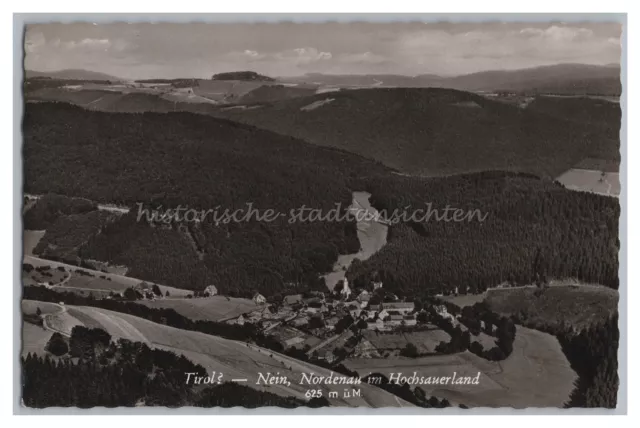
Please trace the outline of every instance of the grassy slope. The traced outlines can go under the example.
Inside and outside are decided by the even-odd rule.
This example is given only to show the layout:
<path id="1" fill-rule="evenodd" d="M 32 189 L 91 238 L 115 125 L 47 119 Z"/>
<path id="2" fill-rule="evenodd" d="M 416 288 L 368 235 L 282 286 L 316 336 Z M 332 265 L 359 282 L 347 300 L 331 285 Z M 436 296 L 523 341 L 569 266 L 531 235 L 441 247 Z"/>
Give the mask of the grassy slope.
<path id="1" fill-rule="evenodd" d="M 139 302 L 143 305 L 154 308 L 169 308 L 188 318 L 195 320 L 206 320 L 215 321 L 235 317 L 245 313 L 261 309 L 261 307 L 256 305 L 252 300 L 241 298 L 229 298 L 221 296 L 217 296 L 209 298 L 185 299 L 162 299 L 151 301 L 145 300 Z"/>
<path id="2" fill-rule="evenodd" d="M 42 230 L 41 231 L 25 230 L 23 234 L 23 242 L 24 254 L 32 255 L 34 249 L 38 244 L 44 235 L 46 231 Z"/>
<path id="3" fill-rule="evenodd" d="M 42 356 L 46 355 L 45 347 L 54 332 L 46 330 L 43 327 L 24 322 L 22 324 L 22 355 L 25 356 L 30 353 Z"/>
<path id="4" fill-rule="evenodd" d="M 78 318 L 93 318 L 94 326 L 98 324 L 113 336 L 149 343 L 156 347 L 183 354 L 196 363 L 203 365 L 209 372 L 213 371 L 222 372 L 226 381 L 235 378 L 245 378 L 249 380 L 247 385 L 254 387 L 258 377 L 258 372 L 267 373 L 279 373 L 288 377 L 291 382 L 291 386 L 279 385 L 264 387 L 267 391 L 285 396 L 295 396 L 302 399 L 309 386 L 297 384 L 302 372 L 328 375 L 331 371 L 302 362 L 253 346 L 196 332 L 182 330 L 158 324 L 133 316 L 91 307 L 69 307 L 73 313 L 80 312 L 84 314 Z M 399 401 L 394 396 L 374 387 L 362 386 L 362 398 L 344 399 L 331 399 L 332 405 L 345 406 L 363 406 L 372 407 L 399 406 Z M 320 386 L 326 396 L 328 389 L 324 386 Z M 342 392 L 342 386 L 332 389 Z"/>
<path id="5" fill-rule="evenodd" d="M 43 302 L 28 300 L 22 300 L 21 305 L 22 313 L 29 315 L 36 314 L 37 308 L 40 308 L 42 314 L 50 314 L 59 312 L 62 308 L 58 305 L 53 303 L 47 302 Z"/>
<path id="6" fill-rule="evenodd" d="M 463 403 L 470 407 L 562 407 L 569 397 L 576 376 L 565 357 L 556 338 L 548 334 L 518 326 L 513 353 L 506 360 L 499 362 L 490 362 L 468 352 L 413 359 L 363 359 L 347 360 L 345 365 L 363 375 L 373 372 L 385 374 L 402 372 L 404 376 L 412 375 L 414 371 L 420 376 L 452 376 L 455 371 L 458 376 L 475 376 L 481 371 L 479 385 L 459 385 L 437 386 L 422 385 L 421 388 L 430 395 L 446 398 L 453 403 Z"/>

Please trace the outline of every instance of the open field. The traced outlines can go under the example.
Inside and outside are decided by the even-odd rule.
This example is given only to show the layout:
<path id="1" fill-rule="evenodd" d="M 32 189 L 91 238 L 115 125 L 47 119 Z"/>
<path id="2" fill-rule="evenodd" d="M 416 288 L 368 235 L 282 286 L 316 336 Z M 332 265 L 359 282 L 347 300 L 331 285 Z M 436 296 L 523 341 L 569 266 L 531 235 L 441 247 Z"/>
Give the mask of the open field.
<path id="1" fill-rule="evenodd" d="M 42 356 L 46 354 L 45 347 L 54 332 L 27 322 L 22 322 L 22 355 L 25 356 L 30 353 Z"/>
<path id="2" fill-rule="evenodd" d="M 208 372 L 215 371 L 223 373 L 224 380 L 241 379 L 248 379 L 247 385 L 285 396 L 293 396 L 304 399 L 305 392 L 309 389 L 309 385 L 300 385 L 301 373 L 313 373 L 326 376 L 330 374 L 329 370 L 314 366 L 256 346 L 195 332 L 182 330 L 158 324 L 133 316 L 91 307 L 75 307 L 70 306 L 69 310 L 74 314 L 81 313 L 84 320 L 91 319 L 91 326 L 99 325 L 114 337 L 145 342 L 152 346 L 182 354 L 196 363 L 203 365 Z M 329 399 L 332 405 L 342 406 L 393 407 L 412 405 L 378 388 L 365 385 L 361 386 L 362 396 L 350 399 L 338 398 Z M 265 374 L 269 372 L 274 374 L 278 372 L 291 380 L 291 385 L 277 385 L 265 386 L 256 384 L 259 372 Z M 322 389 L 325 396 L 330 389 L 323 385 L 312 388 Z M 343 387 L 333 388 L 337 391 L 342 391 Z"/>
<path id="3" fill-rule="evenodd" d="M 74 272 L 69 280 L 64 285 L 65 288 L 83 288 L 107 291 L 122 292 L 131 286 L 125 284 L 108 280 L 103 278 L 84 275 L 79 274 Z"/>
<path id="4" fill-rule="evenodd" d="M 388 377 L 392 373 L 402 373 L 406 377 L 417 371 L 418 376 L 452 376 L 454 372 L 459 376 L 475 376 L 481 371 L 479 385 L 419 385 L 427 394 L 447 399 L 453 403 L 462 403 L 470 407 L 562 407 L 573 389 L 573 384 L 577 377 L 565 357 L 556 338 L 548 334 L 518 326 L 513 352 L 506 360 L 499 362 L 490 362 L 468 352 L 456 354 L 431 356 L 414 359 L 403 358 L 391 359 L 353 359 L 345 361 L 345 366 L 363 376 L 373 372 L 380 373 Z"/>
<path id="5" fill-rule="evenodd" d="M 418 348 L 418 352 L 423 353 L 427 353 L 434 352 L 436 346 L 442 341 L 448 342 L 450 339 L 450 335 L 442 330 L 432 326 L 432 329 L 425 331 L 419 331 L 403 333 L 378 333 L 371 331 L 364 331 L 363 334 L 366 340 L 376 347 L 379 352 L 399 350 L 403 349 L 408 343 L 412 343 Z"/>
<path id="6" fill-rule="evenodd" d="M 561 175 L 556 179 L 567 188 L 572 190 L 585 191 L 608 196 L 613 196 L 617 197 L 620 195 L 621 187 L 619 172 L 605 172 L 597 170 L 591 170 L 572 168 Z"/>
<path id="7" fill-rule="evenodd" d="M 28 230 L 23 231 L 23 242 L 24 254 L 29 255 L 33 255 L 33 250 L 37 245 L 40 240 L 44 235 L 46 231 L 44 230 L 38 231 Z"/>
<path id="8" fill-rule="evenodd" d="M 57 269 L 51 269 L 43 272 L 39 272 L 33 269 L 30 273 L 22 272 L 23 280 L 25 285 L 41 285 L 54 286 L 60 284 L 65 284 L 68 280 L 71 275 L 67 272 L 61 271 Z"/>
<path id="9" fill-rule="evenodd" d="M 617 310 L 619 296 L 617 291 L 607 287 L 586 285 L 574 286 L 554 286 L 547 288 L 536 298 L 536 288 L 492 289 L 487 294 L 486 302 L 493 311 L 505 316 L 516 315 L 524 322 L 542 326 L 554 324 L 558 325 L 567 324 L 579 329 L 604 321 Z"/>
<path id="10" fill-rule="evenodd" d="M 481 294 L 460 294 L 456 296 L 452 295 L 439 297 L 441 300 L 452 303 L 457 306 L 461 308 L 468 306 L 472 306 L 476 303 L 482 302 L 486 296 L 485 292 Z"/>
<path id="11" fill-rule="evenodd" d="M 83 323 L 69 313 L 66 308 L 61 311 L 57 313 L 46 315 L 43 319 L 45 327 L 52 330 L 60 333 L 70 337 L 72 329 L 76 326 L 83 325 Z"/>
<path id="12" fill-rule="evenodd" d="M 22 313 L 26 315 L 35 315 L 39 307 L 43 315 L 56 313 L 61 311 L 62 307 L 59 305 L 54 303 L 29 300 L 22 300 L 21 305 Z"/>
<path id="13" fill-rule="evenodd" d="M 191 319 L 217 321 L 236 317 L 244 313 L 251 312 L 263 308 L 263 306 L 258 306 L 251 299 L 236 298 L 221 296 L 213 296 L 215 297 L 191 299 L 161 299 L 150 301 L 147 300 L 139 302 L 143 305 L 154 308 L 168 308 L 173 309 L 180 314 Z"/>

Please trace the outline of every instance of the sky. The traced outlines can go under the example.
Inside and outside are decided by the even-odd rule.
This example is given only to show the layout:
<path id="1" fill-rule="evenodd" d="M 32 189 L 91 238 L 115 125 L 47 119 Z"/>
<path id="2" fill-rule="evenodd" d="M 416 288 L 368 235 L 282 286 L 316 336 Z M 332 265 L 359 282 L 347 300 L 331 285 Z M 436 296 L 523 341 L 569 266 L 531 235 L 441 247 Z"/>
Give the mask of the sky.
<path id="1" fill-rule="evenodd" d="M 25 69 L 39 71 L 55 71 L 63 69 L 83 69 L 102 72 L 126 79 L 191 77 L 210 78 L 212 74 L 227 71 L 250 70 L 272 76 L 295 76 L 313 72 L 335 74 L 393 74 L 414 75 L 423 74 L 458 75 L 487 70 L 524 68 L 562 63 L 578 63 L 603 65 L 621 62 L 621 25 L 617 23 L 572 22 L 522 23 L 497 22 L 481 23 L 436 23 L 414 22 L 380 23 L 301 23 L 283 22 L 279 23 L 177 24 L 166 23 L 60 24 L 34 24 L 27 26 L 25 37 Z"/>

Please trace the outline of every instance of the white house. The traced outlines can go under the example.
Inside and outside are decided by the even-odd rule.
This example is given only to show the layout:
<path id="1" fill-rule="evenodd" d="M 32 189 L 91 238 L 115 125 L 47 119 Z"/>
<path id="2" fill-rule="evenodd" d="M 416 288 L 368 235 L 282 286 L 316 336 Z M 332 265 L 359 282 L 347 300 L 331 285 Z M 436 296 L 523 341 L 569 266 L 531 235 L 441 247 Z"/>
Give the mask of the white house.
<path id="1" fill-rule="evenodd" d="M 377 321 L 368 321 L 367 324 L 367 329 L 370 330 L 381 330 L 379 331 L 385 330 L 384 322 L 380 319 L 375 320 Z"/>
<path id="2" fill-rule="evenodd" d="M 240 315 L 239 317 L 229 322 L 231 324 L 233 324 L 244 325 L 244 324 L 246 320 L 244 316 L 245 315 Z"/>
<path id="3" fill-rule="evenodd" d="M 266 303 L 266 298 L 262 295 L 260 293 L 256 293 L 252 298 L 254 302 L 258 305 L 261 305 Z"/>

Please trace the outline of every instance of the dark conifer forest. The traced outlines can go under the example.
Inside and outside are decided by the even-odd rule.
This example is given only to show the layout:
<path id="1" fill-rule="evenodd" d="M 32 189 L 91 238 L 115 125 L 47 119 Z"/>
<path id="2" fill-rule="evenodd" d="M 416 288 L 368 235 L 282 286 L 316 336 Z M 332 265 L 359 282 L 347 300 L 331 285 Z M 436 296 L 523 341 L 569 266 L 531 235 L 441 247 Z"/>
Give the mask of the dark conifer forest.
<path id="1" fill-rule="evenodd" d="M 366 262 L 352 264 L 347 276 L 357 283 L 366 284 L 375 276 L 383 281 L 387 289 L 406 295 L 417 293 L 450 293 L 454 291 L 475 293 L 503 283 L 514 285 L 532 284 L 541 279 L 566 278 L 618 288 L 618 222 L 620 207 L 617 199 L 588 193 L 571 191 L 554 182 L 528 175 L 494 172 L 489 172 L 444 178 L 424 179 L 401 177 L 370 180 L 367 185 L 375 207 L 391 215 L 395 209 L 407 211 L 432 208 L 433 216 L 421 222 L 401 222 L 392 226 L 388 244 Z M 447 207 L 478 213 L 471 221 L 437 221 L 436 217 L 442 214 Z"/>

